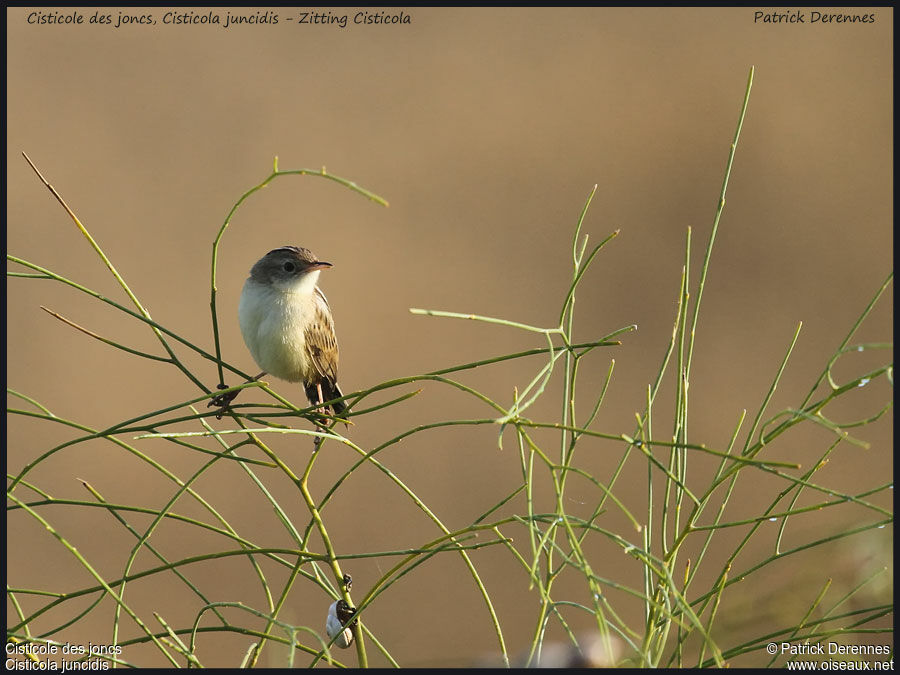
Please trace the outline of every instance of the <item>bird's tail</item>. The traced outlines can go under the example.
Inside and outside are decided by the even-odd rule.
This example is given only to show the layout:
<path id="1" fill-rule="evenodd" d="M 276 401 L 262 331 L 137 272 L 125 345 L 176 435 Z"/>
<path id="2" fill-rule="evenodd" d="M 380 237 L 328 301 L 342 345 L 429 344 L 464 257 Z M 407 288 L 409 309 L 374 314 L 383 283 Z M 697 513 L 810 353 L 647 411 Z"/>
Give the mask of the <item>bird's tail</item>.
<path id="1" fill-rule="evenodd" d="M 343 396 L 336 382 L 332 382 L 326 379 L 322 379 L 321 385 L 323 400 L 322 402 Z M 314 405 L 320 403 L 319 398 L 318 386 L 314 384 L 305 388 L 308 399 Z M 340 416 L 347 410 L 347 406 L 344 401 L 339 401 L 328 407 L 333 409 L 334 416 Z"/>

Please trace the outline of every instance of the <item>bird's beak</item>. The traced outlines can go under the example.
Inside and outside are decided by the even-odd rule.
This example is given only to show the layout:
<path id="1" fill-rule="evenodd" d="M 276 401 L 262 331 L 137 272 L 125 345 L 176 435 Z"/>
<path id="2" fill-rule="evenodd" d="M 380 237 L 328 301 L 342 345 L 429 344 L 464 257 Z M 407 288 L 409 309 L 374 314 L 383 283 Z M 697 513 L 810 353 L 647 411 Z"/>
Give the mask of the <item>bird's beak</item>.
<path id="1" fill-rule="evenodd" d="M 311 271 L 330 268 L 333 266 L 332 263 L 328 262 L 320 261 L 311 264 L 307 267 L 307 271 Z"/>

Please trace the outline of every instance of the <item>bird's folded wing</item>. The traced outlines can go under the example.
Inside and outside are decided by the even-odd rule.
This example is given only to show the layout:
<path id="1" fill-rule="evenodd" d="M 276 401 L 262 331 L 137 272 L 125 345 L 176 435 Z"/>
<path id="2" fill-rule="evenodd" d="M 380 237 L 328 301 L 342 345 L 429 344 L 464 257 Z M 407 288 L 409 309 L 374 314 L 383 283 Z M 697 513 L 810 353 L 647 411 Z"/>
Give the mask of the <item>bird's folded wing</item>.
<path id="1" fill-rule="evenodd" d="M 338 347 L 334 332 L 333 321 L 330 311 L 323 295 L 317 287 L 317 302 L 313 321 L 309 323 L 305 331 L 305 342 L 311 362 L 320 376 L 326 379 L 333 385 L 337 381 Z"/>

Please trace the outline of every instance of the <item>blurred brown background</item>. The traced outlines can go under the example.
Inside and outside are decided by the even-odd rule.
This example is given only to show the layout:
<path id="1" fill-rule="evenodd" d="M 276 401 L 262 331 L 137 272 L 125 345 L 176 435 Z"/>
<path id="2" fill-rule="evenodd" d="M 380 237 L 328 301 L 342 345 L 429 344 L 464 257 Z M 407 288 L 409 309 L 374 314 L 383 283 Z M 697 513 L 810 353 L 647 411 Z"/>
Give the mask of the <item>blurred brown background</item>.
<path id="1" fill-rule="evenodd" d="M 593 184 L 600 185 L 583 227 L 594 244 L 618 228 L 579 288 L 575 337 L 589 341 L 633 323 L 621 346 L 597 351 L 581 370 L 582 411 L 589 406 L 615 357 L 613 381 L 594 429 L 630 434 L 671 333 L 688 229 L 692 226 L 694 290 L 751 64 L 757 72 L 704 297 L 691 383 L 691 439 L 724 449 L 742 408 L 749 411 L 741 442 L 801 319 L 804 327 L 770 412 L 797 405 L 892 267 L 892 10 L 873 8 L 874 24 L 754 24 L 754 9 L 410 9 L 404 25 L 297 25 L 298 11 L 280 8 L 277 26 L 162 26 L 163 8 L 125 10 L 157 17 L 156 26 L 28 25 L 29 9 L 8 9 L 7 250 L 128 304 L 113 279 L 21 157 L 25 150 L 84 222 L 155 320 L 212 351 L 209 305 L 211 243 L 233 202 L 269 174 L 276 154 L 282 169 L 325 167 L 389 199 L 386 209 L 319 177 L 281 177 L 239 209 L 219 248 L 218 293 L 224 359 L 255 373 L 235 320 L 239 291 L 251 264 L 271 247 L 305 245 L 336 266 L 321 279 L 336 316 L 344 391 L 502 353 L 542 346 L 542 337 L 503 327 L 410 315 L 410 306 L 478 313 L 549 327 L 555 323 L 570 276 L 572 228 Z M 198 390 L 176 370 L 108 348 L 41 312 L 42 304 L 110 338 L 161 354 L 158 342 L 144 326 L 70 289 L 48 281 L 8 280 L 8 384 L 64 418 L 98 428 L 193 397 Z M 458 555 L 434 558 L 381 597 L 366 619 L 402 665 L 462 665 L 497 654 L 496 641 L 485 609 Z M 453 529 L 470 523 L 522 480 L 512 435 L 498 452 L 495 426 L 419 433 L 379 457 Z M 417 547 L 440 534 L 382 474 L 366 466 L 351 477 L 324 513 L 335 547 L 343 553 Z M 77 479 L 87 480 L 111 502 L 161 507 L 175 491 L 173 484 L 107 441 L 64 449 L 28 477 L 57 498 L 90 499 Z M 755 614 L 735 600 L 726 622 L 737 635 L 758 635 L 798 621 L 827 576 L 820 549 L 750 582 Z M 93 583 L 71 555 L 20 510 L 7 517 L 9 584 L 63 591 Z M 222 462 L 195 485 L 236 529 L 263 546 L 292 546 L 273 512 L 234 464 Z M 367 450 L 413 425 L 492 413 L 457 391 L 428 382 L 419 398 L 358 421 L 348 434 Z M 499 548 L 475 554 L 514 654 L 531 640 L 539 601 L 521 568 Z M 110 579 L 119 577 L 135 540 L 105 513 L 57 507 L 41 512 Z M 891 420 L 857 431 L 871 449 L 842 445 L 815 482 L 851 492 L 885 483 L 892 474 Z M 130 584 L 126 596 L 154 628 L 153 610 L 175 626 L 190 625 L 200 604 L 172 577 Z M 258 582 L 244 559 L 185 570 L 213 599 L 266 608 Z M 47 449 L 77 434 L 65 427 L 9 416 L 7 469 L 14 474 Z M 541 365 L 533 359 L 456 377 L 508 406 Z M 853 585 L 884 560 L 890 529 L 828 548 Z M 151 540 L 171 559 L 229 548 L 231 543 L 165 522 Z M 860 508 L 793 522 L 786 533 L 791 546 L 875 517 Z M 790 433 L 769 450 L 772 458 L 809 464 L 833 439 L 817 429 Z M 281 618 L 320 630 L 328 600 L 299 582 Z M 199 638 L 204 665 L 237 665 L 251 640 L 243 636 L 207 634 Z M 870 416 L 892 395 L 883 378 L 829 412 L 840 421 Z M 162 441 L 143 441 L 139 448 L 186 479 L 205 459 Z M 348 448 L 327 444 L 310 484 L 321 495 L 356 458 Z M 594 569 L 603 576 L 640 587 L 638 563 L 603 543 Z M 621 444 L 587 441 L 578 452 L 582 467 L 606 478 L 622 452 Z M 110 640 L 113 605 L 54 638 L 102 644 Z M 744 480 L 729 515 L 752 513 L 785 483 Z M 637 462 L 616 491 L 644 521 L 646 464 Z M 891 290 L 854 341 L 892 340 Z M 298 524 L 306 522 L 298 495 L 278 472 L 258 470 Z M 359 598 L 393 561 L 346 562 Z M 836 375 L 850 378 L 891 358 L 885 351 L 842 361 Z M 310 443 L 271 437 L 272 445 L 300 471 Z M 670 434 L 671 377 L 655 414 L 657 436 Z M 535 419 L 556 420 L 560 386 L 528 413 Z M 573 511 L 590 511 L 599 493 L 585 483 L 573 488 Z M 642 623 L 640 604 L 624 595 L 611 598 L 636 630 Z M 141 665 L 162 664 L 154 649 L 133 646 L 122 656 Z M 587 602 L 587 590 L 576 581 L 558 587 L 556 598 Z M 218 382 L 215 368 L 181 351 L 210 388 Z M 742 570 L 771 552 L 771 535 L 737 564 Z M 602 525 L 640 539 L 612 508 Z M 789 602 L 775 591 L 788 580 L 803 592 Z M 46 616 L 45 629 L 74 614 L 71 608 Z M 173 510 L 200 516 L 196 505 L 183 497 Z M 272 380 L 281 394 L 301 402 L 299 390 Z M 572 613 L 573 629 L 590 630 L 588 616 Z M 283 665 L 284 651 L 271 649 L 267 665 Z M 156 564 L 142 551 L 135 570 Z M 526 551 L 524 530 L 509 530 Z"/>

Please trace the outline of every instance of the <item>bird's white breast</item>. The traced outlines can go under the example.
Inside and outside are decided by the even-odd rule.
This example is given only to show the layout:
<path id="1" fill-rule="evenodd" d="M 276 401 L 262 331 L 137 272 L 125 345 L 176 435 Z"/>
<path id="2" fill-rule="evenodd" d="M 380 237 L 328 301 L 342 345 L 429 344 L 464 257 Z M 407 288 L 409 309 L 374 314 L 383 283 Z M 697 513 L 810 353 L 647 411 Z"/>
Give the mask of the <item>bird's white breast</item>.
<path id="1" fill-rule="evenodd" d="M 304 331 L 309 322 L 313 320 L 315 304 L 314 291 L 320 271 L 316 270 L 291 283 L 263 284 L 250 278 L 245 282 L 240 300 L 238 313 L 241 330 L 244 340 L 254 359 L 262 370 L 284 380 L 294 382 L 307 379 L 313 367 L 305 348 Z"/>

